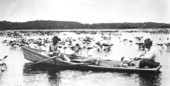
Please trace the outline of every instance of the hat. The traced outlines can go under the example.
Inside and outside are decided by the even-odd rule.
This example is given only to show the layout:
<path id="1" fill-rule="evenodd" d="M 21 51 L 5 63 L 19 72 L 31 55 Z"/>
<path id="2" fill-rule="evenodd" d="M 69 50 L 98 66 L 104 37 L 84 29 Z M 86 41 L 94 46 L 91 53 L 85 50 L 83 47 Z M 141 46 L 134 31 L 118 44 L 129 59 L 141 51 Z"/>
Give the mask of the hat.
<path id="1" fill-rule="evenodd" d="M 144 40 L 144 45 L 151 44 L 152 42 L 150 38 L 148 38 Z"/>
<path id="2" fill-rule="evenodd" d="M 57 41 L 61 41 L 61 40 L 58 36 L 54 36 L 52 40 L 55 41 L 53 40 Z"/>

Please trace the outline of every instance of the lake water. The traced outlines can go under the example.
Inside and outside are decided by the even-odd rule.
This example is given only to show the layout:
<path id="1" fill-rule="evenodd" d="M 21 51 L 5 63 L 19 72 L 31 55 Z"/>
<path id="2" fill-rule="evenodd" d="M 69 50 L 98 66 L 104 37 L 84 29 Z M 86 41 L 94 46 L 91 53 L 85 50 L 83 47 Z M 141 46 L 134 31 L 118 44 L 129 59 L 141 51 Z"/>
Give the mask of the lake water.
<path id="1" fill-rule="evenodd" d="M 35 38 L 33 39 L 46 37 L 50 38 L 54 35 L 58 35 L 59 37 L 63 39 L 69 37 L 71 37 L 77 39 L 83 37 L 90 37 L 94 38 L 94 43 L 98 41 L 101 41 L 106 43 L 113 44 L 112 49 L 108 52 L 97 52 L 96 49 L 89 50 L 89 51 L 85 50 L 81 52 L 82 57 L 83 56 L 88 56 L 105 59 L 110 59 L 119 60 L 123 56 L 127 58 L 136 57 L 134 56 L 138 56 L 143 52 L 138 50 L 138 46 L 135 44 L 136 40 L 135 37 L 142 37 L 143 35 L 143 39 L 147 38 L 151 38 L 153 41 L 154 45 L 158 48 L 160 55 L 161 59 L 161 63 L 163 66 L 161 69 L 161 73 L 159 74 L 145 74 L 129 73 L 107 72 L 82 71 L 74 70 L 65 70 L 55 71 L 51 68 L 47 66 L 30 67 L 26 66 L 26 65 L 30 63 L 29 61 L 25 60 L 22 51 L 19 47 L 15 48 L 15 49 L 10 47 L 3 43 L 1 42 L 4 40 L 15 40 L 20 38 L 7 37 L 4 35 L 0 37 L 0 58 L 3 58 L 6 54 L 9 57 L 5 59 L 5 63 L 7 64 L 7 68 L 5 71 L 1 71 L 0 74 L 0 86 L 56 86 L 169 86 L 170 82 L 170 63 L 169 65 L 170 59 L 170 55 L 169 48 L 164 45 L 163 46 L 159 46 L 156 44 L 166 43 L 170 42 L 169 38 L 170 34 L 165 32 L 167 32 L 167 30 L 161 30 L 163 31 L 148 29 L 150 30 L 134 30 L 128 29 L 130 30 L 112 30 L 111 32 L 107 31 L 84 31 L 68 32 L 70 31 L 55 32 L 54 31 L 52 35 L 41 35 L 37 32 L 36 34 L 36 32 L 30 36 L 23 36 L 26 38 L 24 39 Z M 109 37 L 112 39 L 108 40 L 103 40 L 102 37 Z M 69 50 L 65 50 L 67 51 L 61 51 L 67 53 L 73 53 Z M 12 32 L 14 31 L 1 31 L 1 33 L 3 33 Z M 134 42 L 129 42 L 129 40 L 133 41 Z"/>

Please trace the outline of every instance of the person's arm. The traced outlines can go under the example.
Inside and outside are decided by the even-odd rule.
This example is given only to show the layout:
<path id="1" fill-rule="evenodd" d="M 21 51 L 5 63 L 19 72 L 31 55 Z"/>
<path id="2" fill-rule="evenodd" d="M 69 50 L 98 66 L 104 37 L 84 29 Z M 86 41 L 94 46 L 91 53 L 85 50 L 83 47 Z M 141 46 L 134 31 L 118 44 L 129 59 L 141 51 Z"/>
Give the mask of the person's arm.
<path id="1" fill-rule="evenodd" d="M 146 53 L 146 51 L 139 56 L 134 58 L 134 60 L 140 60 Z"/>
<path id="2" fill-rule="evenodd" d="M 139 58 L 143 57 L 146 53 L 145 51 L 144 53 L 139 56 Z"/>
<path id="3" fill-rule="evenodd" d="M 49 45 L 48 50 L 48 54 L 51 58 L 54 54 L 55 53 L 51 51 L 51 45 Z"/>

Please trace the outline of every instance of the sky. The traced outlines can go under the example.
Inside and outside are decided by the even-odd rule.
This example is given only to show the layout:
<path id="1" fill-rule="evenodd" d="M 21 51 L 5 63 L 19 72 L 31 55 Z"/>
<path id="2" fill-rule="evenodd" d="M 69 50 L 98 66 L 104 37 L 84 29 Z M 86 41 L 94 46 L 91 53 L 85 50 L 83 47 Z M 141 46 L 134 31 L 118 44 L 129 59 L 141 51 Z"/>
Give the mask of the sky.
<path id="1" fill-rule="evenodd" d="M 133 23 L 140 22 L 151 22 L 170 23 L 170 0 L 0 0 L 0 21 L 4 21 L 4 20 L 8 21 L 17 22 L 21 22 L 37 20 L 47 20 L 66 21 L 73 21 L 83 23 L 112 23 L 133 22 Z"/>

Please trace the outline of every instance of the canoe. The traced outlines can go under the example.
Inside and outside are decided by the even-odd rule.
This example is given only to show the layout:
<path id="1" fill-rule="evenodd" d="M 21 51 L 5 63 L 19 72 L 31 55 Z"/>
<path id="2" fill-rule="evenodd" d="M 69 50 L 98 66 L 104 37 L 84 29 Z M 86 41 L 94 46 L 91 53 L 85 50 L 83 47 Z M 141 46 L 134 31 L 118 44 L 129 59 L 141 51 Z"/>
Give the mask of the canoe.
<path id="1" fill-rule="evenodd" d="M 163 66 L 161 65 L 156 68 L 142 68 L 126 67 L 115 67 L 105 66 L 101 65 L 103 66 L 97 65 L 85 65 L 81 63 L 70 62 L 64 61 L 58 58 L 52 59 L 45 61 L 42 60 L 45 60 L 50 58 L 52 58 L 43 53 L 45 52 L 45 51 L 32 48 L 30 48 L 22 46 L 23 56 L 24 54 L 25 59 L 26 59 L 33 62 L 37 62 L 42 61 L 43 61 L 43 63 L 43 64 L 47 64 L 52 65 L 58 68 L 67 69 L 85 70 L 101 71 L 107 71 L 122 72 L 138 73 L 143 72 L 141 73 L 146 72 L 150 73 L 149 72 L 153 73 L 153 72 L 157 73 L 155 72 L 160 72 L 160 68 Z"/>

